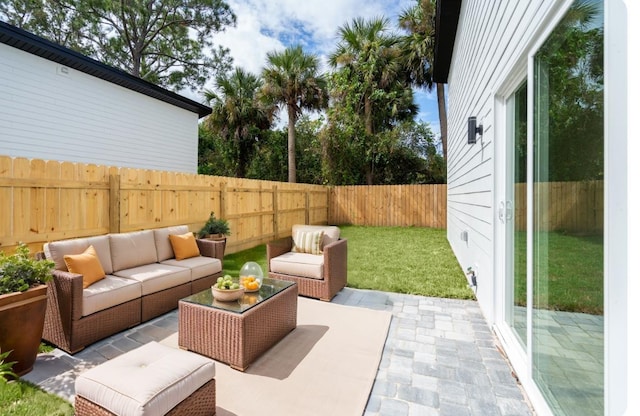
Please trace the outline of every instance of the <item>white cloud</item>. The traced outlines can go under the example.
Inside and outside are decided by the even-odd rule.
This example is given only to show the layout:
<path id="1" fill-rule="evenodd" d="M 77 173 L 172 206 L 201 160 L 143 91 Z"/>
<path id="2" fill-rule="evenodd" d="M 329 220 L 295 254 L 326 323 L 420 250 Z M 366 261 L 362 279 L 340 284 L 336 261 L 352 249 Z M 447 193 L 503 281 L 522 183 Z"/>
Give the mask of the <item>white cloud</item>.
<path id="1" fill-rule="evenodd" d="M 305 1 L 293 0 L 230 0 L 229 4 L 238 18 L 237 26 L 215 37 L 217 42 L 229 48 L 234 59 L 235 64 L 253 72 L 258 72 L 264 65 L 267 52 L 284 49 L 287 45 L 301 44 L 305 50 L 315 53 L 322 57 L 327 55 L 336 47 L 338 28 L 358 17 L 388 16 L 394 26 L 399 11 L 414 2 L 407 0 L 392 5 L 384 0 L 369 1 L 365 0 L 309 0 Z"/>
<path id="2" fill-rule="evenodd" d="M 227 0 L 237 17 L 237 26 L 215 36 L 214 42 L 229 48 L 235 65 L 259 75 L 266 62 L 266 56 L 268 52 L 285 49 L 288 45 L 301 44 L 306 51 L 320 56 L 322 70 L 328 70 L 326 59 L 337 45 L 339 28 L 357 17 L 367 18 L 384 16 L 390 20 L 390 28 L 395 28 L 398 14 L 403 10 L 415 4 L 415 0 L 400 0 L 396 3 L 384 0 Z M 428 94 L 417 90 L 415 96 L 420 108 L 419 118 L 430 123 L 433 131 L 439 134 L 439 126 L 435 94 Z M 210 81 L 205 88 L 212 88 Z"/>

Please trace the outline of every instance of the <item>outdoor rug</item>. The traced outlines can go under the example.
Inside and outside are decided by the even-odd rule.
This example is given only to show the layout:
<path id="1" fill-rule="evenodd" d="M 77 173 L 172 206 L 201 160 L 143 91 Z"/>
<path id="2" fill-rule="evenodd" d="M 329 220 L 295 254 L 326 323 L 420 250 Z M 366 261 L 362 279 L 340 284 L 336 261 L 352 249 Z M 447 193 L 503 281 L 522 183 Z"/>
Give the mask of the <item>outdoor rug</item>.
<path id="1" fill-rule="evenodd" d="M 298 327 L 248 367 L 245 372 L 237 371 L 222 363 L 216 364 L 216 392 L 217 416 L 288 415 L 304 416 L 321 415 L 331 415 L 358 416 L 363 414 L 379 365 L 392 315 L 388 312 L 340 305 L 299 297 L 298 302 Z M 161 342 L 177 348 L 177 333 Z"/>

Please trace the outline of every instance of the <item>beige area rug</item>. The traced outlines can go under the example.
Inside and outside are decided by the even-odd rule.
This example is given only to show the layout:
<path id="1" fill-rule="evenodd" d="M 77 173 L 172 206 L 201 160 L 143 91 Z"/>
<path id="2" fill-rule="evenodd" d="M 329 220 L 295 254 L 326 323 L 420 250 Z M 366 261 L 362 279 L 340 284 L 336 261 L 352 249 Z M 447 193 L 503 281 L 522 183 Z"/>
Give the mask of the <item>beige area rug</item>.
<path id="1" fill-rule="evenodd" d="M 379 365 L 392 314 L 386 312 L 346 306 L 298 297 L 298 327 L 242 372 L 231 369 L 228 365 L 220 363 L 216 364 L 216 386 L 217 416 L 287 415 L 306 416 L 319 415 L 358 416 L 363 414 Z M 177 333 L 161 342 L 177 348 Z"/>

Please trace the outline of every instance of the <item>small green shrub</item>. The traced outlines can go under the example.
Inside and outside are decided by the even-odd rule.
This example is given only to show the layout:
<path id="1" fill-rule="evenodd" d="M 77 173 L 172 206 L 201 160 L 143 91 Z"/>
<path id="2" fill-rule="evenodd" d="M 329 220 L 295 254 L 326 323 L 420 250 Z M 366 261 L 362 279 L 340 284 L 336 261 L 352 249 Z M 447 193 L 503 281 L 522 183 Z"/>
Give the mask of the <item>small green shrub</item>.
<path id="1" fill-rule="evenodd" d="M 13 366 L 17 361 L 6 362 L 8 355 L 13 351 L 9 351 L 3 352 L 0 351 L 0 383 L 3 383 L 7 381 L 7 379 L 17 379 L 18 377 L 12 370 Z"/>
<path id="2" fill-rule="evenodd" d="M 20 243 L 14 255 L 8 255 L 0 251 L 0 295 L 17 292 L 23 292 L 34 286 L 45 283 L 52 278 L 51 272 L 54 266 L 53 262 L 49 260 L 38 260 L 30 256 L 30 251 L 26 244 Z"/>
<path id="3" fill-rule="evenodd" d="M 229 225 L 227 220 L 223 219 L 217 219 L 212 211 L 209 218 L 205 224 L 198 233 L 198 237 L 202 238 L 203 237 L 210 234 L 219 234 L 230 235 L 230 230 Z"/>

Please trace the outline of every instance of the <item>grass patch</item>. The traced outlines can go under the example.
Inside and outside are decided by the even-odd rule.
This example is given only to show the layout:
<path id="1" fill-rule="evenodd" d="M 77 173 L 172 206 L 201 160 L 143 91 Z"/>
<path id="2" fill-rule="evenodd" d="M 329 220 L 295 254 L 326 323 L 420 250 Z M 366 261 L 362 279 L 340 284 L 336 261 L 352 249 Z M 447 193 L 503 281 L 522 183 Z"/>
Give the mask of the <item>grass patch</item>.
<path id="1" fill-rule="evenodd" d="M 534 308 L 602 315 L 604 311 L 604 284 L 603 280 L 604 272 L 604 251 L 602 235 L 588 236 L 580 236 L 570 235 L 559 232 L 539 233 L 539 243 L 542 247 L 537 257 L 538 263 L 536 270 L 540 278 L 536 280 L 534 287 Z M 519 258 L 521 262 L 519 266 L 522 271 L 525 267 L 526 247 L 525 241 L 526 233 L 520 232 L 515 235 L 519 242 Z M 517 288 L 516 299 L 517 305 L 526 306 L 526 283 L 522 278 Z"/>
<path id="2" fill-rule="evenodd" d="M 342 236 L 348 240 L 348 286 L 361 289 L 369 289 L 392 292 L 436 297 L 462 299 L 475 299 L 474 293 L 468 286 L 468 282 L 453 253 L 446 237 L 446 230 L 410 227 L 375 227 L 341 226 Z"/>
<path id="3" fill-rule="evenodd" d="M 10 382 L 4 382 L 0 381 L 0 415 L 5 416 L 20 416 L 43 415 L 55 416 L 74 415 L 74 410 L 72 404 L 54 394 L 50 394 L 30 383 L 22 380 L 17 380 Z"/>
<path id="4" fill-rule="evenodd" d="M 446 238 L 446 231 L 426 228 L 382 227 L 341 226 L 341 235 L 348 240 L 348 287 L 436 297 L 464 299 L 474 299 L 474 293 L 468 288 L 466 278 L 455 257 Z M 223 273 L 237 276 L 243 264 L 248 261 L 256 261 L 267 275 L 266 246 L 262 245 L 254 248 L 225 256 Z"/>

